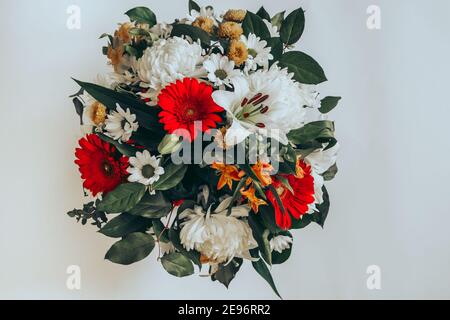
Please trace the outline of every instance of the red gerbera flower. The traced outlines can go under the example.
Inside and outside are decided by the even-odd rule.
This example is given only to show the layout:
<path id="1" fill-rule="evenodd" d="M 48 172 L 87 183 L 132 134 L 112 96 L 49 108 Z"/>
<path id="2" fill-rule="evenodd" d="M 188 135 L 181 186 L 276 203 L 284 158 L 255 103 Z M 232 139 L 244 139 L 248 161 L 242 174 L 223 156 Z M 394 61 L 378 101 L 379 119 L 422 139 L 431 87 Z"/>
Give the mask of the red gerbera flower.
<path id="1" fill-rule="evenodd" d="M 213 90 L 212 86 L 199 82 L 197 79 L 185 78 L 181 81 L 179 80 L 165 87 L 161 92 L 158 98 L 160 107 L 163 109 L 159 114 L 160 122 L 164 124 L 164 128 L 167 132 L 172 133 L 178 129 L 183 129 L 188 131 L 179 134 L 192 142 L 197 136 L 200 129 L 203 133 L 211 128 L 216 128 L 218 122 L 222 122 L 222 118 L 216 113 L 222 112 L 224 109 L 216 104 L 213 100 L 211 96 Z M 201 125 L 197 128 L 193 123 L 197 121 L 201 121 Z"/>
<path id="2" fill-rule="evenodd" d="M 273 184 L 279 196 L 284 207 L 285 211 L 283 212 L 274 194 L 269 189 L 266 193 L 267 198 L 272 204 L 275 210 L 276 222 L 279 227 L 285 230 L 290 229 L 292 224 L 291 216 L 298 220 L 309 211 L 309 205 L 315 202 L 314 193 L 314 180 L 311 174 L 311 167 L 301 160 L 299 160 L 297 164 L 297 175 L 283 175 L 288 181 L 294 192 L 292 193 L 282 182 L 275 178 L 273 178 Z"/>
<path id="3" fill-rule="evenodd" d="M 74 161 L 79 167 L 82 180 L 84 178 L 83 187 L 91 191 L 94 197 L 99 193 L 106 193 L 115 189 L 128 175 L 127 171 L 128 163 L 128 158 L 123 156 L 118 159 L 115 153 L 116 149 L 114 146 L 102 140 L 96 134 L 90 134 L 78 141 L 81 148 L 76 149 L 75 154 L 78 159 Z"/>

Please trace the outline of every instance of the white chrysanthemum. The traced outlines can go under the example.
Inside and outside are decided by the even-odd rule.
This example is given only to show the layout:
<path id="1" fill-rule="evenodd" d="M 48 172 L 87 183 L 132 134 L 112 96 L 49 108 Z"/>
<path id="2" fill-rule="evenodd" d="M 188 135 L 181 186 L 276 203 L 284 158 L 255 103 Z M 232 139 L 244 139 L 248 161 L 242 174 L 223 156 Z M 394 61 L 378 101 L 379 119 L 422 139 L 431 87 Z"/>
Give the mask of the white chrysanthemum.
<path id="1" fill-rule="evenodd" d="M 112 111 L 107 117 L 105 121 L 105 128 L 108 133 L 114 140 L 118 140 L 123 142 L 127 142 L 131 137 L 132 133 L 138 130 L 139 126 L 136 120 L 136 115 L 132 114 L 128 107 L 125 112 L 118 103 L 116 106 L 116 111 Z"/>
<path id="2" fill-rule="evenodd" d="M 270 33 L 271 37 L 279 37 L 280 35 L 279 31 L 277 27 L 273 25 L 272 24 L 271 22 L 265 19 L 263 19 L 263 21 L 266 25 Z"/>
<path id="3" fill-rule="evenodd" d="M 186 40 L 178 37 L 174 37 L 169 39 L 162 39 L 157 41 L 150 47 L 146 49 L 142 57 L 135 63 L 134 67 L 141 82 L 141 87 L 150 88 L 146 96 L 155 102 L 160 91 L 168 84 L 180 79 L 187 77 L 198 77 L 204 74 L 202 66 L 203 59 L 201 46 L 197 43 L 190 43 Z"/>
<path id="4" fill-rule="evenodd" d="M 337 158 L 337 154 L 339 150 L 339 144 L 337 144 L 331 148 L 327 150 L 320 149 L 310 154 L 305 158 L 305 162 L 309 164 L 312 170 L 311 172 L 314 179 L 315 199 L 315 204 L 319 204 L 323 203 L 323 191 L 324 179 L 322 175 L 332 166 L 336 163 Z M 311 208 L 314 209 L 315 205 Z"/>
<path id="5" fill-rule="evenodd" d="M 229 60 L 227 56 L 223 56 L 219 54 L 212 54 L 204 61 L 203 65 L 205 69 L 208 73 L 208 79 L 217 86 L 221 86 L 223 85 L 230 86 L 233 79 L 241 75 L 241 71 L 235 68 L 235 63 Z"/>
<path id="6" fill-rule="evenodd" d="M 275 237 L 273 237 L 270 241 L 270 247 L 272 251 L 277 251 L 275 252 L 281 253 L 285 250 L 290 248 L 290 246 L 293 242 L 293 238 L 289 236 L 279 235 Z"/>
<path id="7" fill-rule="evenodd" d="M 173 28 L 172 25 L 165 23 L 157 23 L 157 24 L 153 26 L 150 30 L 150 32 L 159 38 L 161 38 L 166 39 L 170 37 L 171 33 Z"/>
<path id="8" fill-rule="evenodd" d="M 206 6 L 208 7 L 202 7 L 200 8 L 200 12 L 193 9 L 187 17 L 187 19 L 188 23 L 192 23 L 194 21 L 198 18 L 208 18 L 212 19 L 215 23 L 216 25 L 216 21 L 217 19 L 215 15 L 214 10 L 211 6 Z"/>
<path id="9" fill-rule="evenodd" d="M 267 69 L 269 65 L 269 60 L 274 59 L 271 53 L 271 48 L 267 46 L 267 41 L 261 39 L 254 34 L 250 33 L 247 38 L 245 35 L 241 35 L 241 40 L 246 46 L 248 50 L 248 58 L 245 65 L 244 71 L 252 71 L 256 70 L 258 66 L 262 66 L 265 69 Z"/>
<path id="10" fill-rule="evenodd" d="M 128 178 L 128 182 L 137 182 L 142 184 L 146 186 L 150 186 L 159 180 L 160 176 L 164 174 L 164 168 L 160 167 L 160 163 L 161 159 L 151 155 L 147 149 L 142 152 L 137 152 L 135 157 L 130 157 L 129 162 L 132 167 L 129 167 L 127 170 L 130 175 Z M 152 190 L 149 191 L 153 194 Z"/>
<path id="11" fill-rule="evenodd" d="M 259 70 L 252 74 L 233 79 L 234 92 L 223 90 L 214 91 L 212 95 L 215 102 L 228 111 L 228 118 L 232 123 L 225 136 L 226 145 L 234 145 L 241 142 L 250 134 L 256 132 L 276 139 L 284 144 L 288 144 L 287 133 L 293 129 L 297 129 L 303 125 L 306 111 L 304 107 L 308 105 L 311 99 L 309 91 L 305 91 L 299 84 L 292 79 L 293 75 L 288 73 L 286 69 L 281 69 L 275 64 L 267 71 Z"/>
<path id="12" fill-rule="evenodd" d="M 205 213 L 201 207 L 186 210 L 180 214 L 180 219 L 187 219 L 182 224 L 180 235 L 181 242 L 187 251 L 195 249 L 208 259 L 213 264 L 225 263 L 230 261 L 235 257 L 245 258 L 252 260 L 249 250 L 258 246 L 252 234 L 252 231 L 247 222 L 241 217 L 247 217 L 250 210 L 248 206 L 238 206 L 233 208 L 230 216 L 227 216 L 227 210 L 233 198 L 229 197 L 220 203 L 220 204 L 213 214 L 209 211 Z"/>

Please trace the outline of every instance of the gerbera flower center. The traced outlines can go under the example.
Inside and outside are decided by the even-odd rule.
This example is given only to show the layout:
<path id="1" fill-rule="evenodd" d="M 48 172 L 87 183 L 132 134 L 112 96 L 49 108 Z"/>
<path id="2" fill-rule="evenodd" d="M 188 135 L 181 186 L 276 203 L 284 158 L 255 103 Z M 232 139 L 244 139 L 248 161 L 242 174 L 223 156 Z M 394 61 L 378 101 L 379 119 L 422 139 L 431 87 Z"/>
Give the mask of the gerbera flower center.
<path id="1" fill-rule="evenodd" d="M 104 161 L 102 165 L 102 167 L 103 171 L 106 176 L 112 176 L 114 172 L 114 169 L 111 163 L 107 161 Z"/>
<path id="2" fill-rule="evenodd" d="M 155 168 L 152 166 L 148 164 L 142 167 L 142 175 L 147 179 L 149 179 L 153 177 L 155 172 Z"/>
<path id="3" fill-rule="evenodd" d="M 226 79 L 228 75 L 227 72 L 221 69 L 217 69 L 219 70 L 216 70 L 214 74 L 215 74 L 215 76 L 221 80 L 222 80 Z"/>

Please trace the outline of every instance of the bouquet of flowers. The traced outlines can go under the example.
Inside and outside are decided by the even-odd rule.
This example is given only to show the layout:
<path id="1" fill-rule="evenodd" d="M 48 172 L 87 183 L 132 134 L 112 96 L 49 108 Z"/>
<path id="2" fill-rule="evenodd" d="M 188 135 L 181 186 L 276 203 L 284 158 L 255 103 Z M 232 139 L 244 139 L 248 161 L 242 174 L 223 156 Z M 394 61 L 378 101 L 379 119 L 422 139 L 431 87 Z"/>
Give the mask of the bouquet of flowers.
<path id="1" fill-rule="evenodd" d="M 320 99 L 315 86 L 327 80 L 322 68 L 312 57 L 293 48 L 301 37 L 305 26 L 304 10 L 300 8 L 288 14 L 281 12 L 272 16 L 263 8 L 254 13 L 244 10 L 229 10 L 217 15 L 211 6 L 201 7 L 193 1 L 189 1 L 189 15 L 172 23 L 158 22 L 154 13 L 147 7 L 138 7 L 125 12 L 131 21 L 120 24 L 114 33 L 100 36 L 109 42 L 102 49 L 114 71 L 91 83 L 75 80 L 82 89 L 72 97 L 84 134 L 75 153 L 87 200 L 82 209 L 75 209 L 67 214 L 85 224 L 89 222 L 98 227 L 101 234 L 117 239 L 104 257 L 114 263 L 128 265 L 146 258 L 156 248 L 157 259 L 169 274 L 179 277 L 194 275 L 196 264 L 199 273 L 228 286 L 247 259 L 279 296 L 270 272 L 271 266 L 286 262 L 291 254 L 293 239 L 292 229 L 302 229 L 313 222 L 323 226 L 331 204 L 324 182 L 333 179 L 337 172 L 336 161 L 337 145 L 334 123 L 325 115 L 336 106 L 340 98 L 331 96 Z"/>

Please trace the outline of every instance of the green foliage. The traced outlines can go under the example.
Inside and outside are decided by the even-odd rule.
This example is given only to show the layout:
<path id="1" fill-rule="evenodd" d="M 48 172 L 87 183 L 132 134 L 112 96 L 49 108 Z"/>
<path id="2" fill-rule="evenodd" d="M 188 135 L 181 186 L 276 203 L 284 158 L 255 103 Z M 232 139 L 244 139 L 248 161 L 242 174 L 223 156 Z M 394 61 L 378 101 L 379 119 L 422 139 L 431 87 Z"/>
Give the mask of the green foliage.
<path id="1" fill-rule="evenodd" d="M 135 155 L 138 150 L 134 147 L 130 145 L 121 143 L 111 138 L 106 135 L 101 133 L 97 133 L 98 136 L 104 141 L 115 146 L 118 151 L 123 155 L 130 157 L 135 156 Z"/>
<path id="2" fill-rule="evenodd" d="M 280 33 L 281 40 L 287 45 L 292 45 L 296 43 L 301 37 L 303 33 L 305 26 L 305 17 L 303 9 L 299 8 L 300 9 L 295 10 L 287 16 L 281 24 Z"/>
<path id="3" fill-rule="evenodd" d="M 192 10 L 196 10 L 194 11 L 200 12 L 201 8 L 195 1 L 191 0 L 189 0 L 188 6 L 189 12 L 187 13 L 191 14 Z"/>
<path id="4" fill-rule="evenodd" d="M 156 192 L 155 195 L 151 195 L 148 193 L 146 193 L 138 204 L 128 211 L 131 215 L 138 216 L 146 218 L 154 219 L 158 219 L 166 216 L 170 211 L 172 207 L 171 203 L 165 199 L 164 195 L 160 192 Z"/>
<path id="5" fill-rule="evenodd" d="M 271 60 L 271 64 L 273 64 L 275 62 L 280 60 L 282 56 L 283 52 L 283 44 L 280 38 L 278 37 L 274 37 L 267 40 L 269 48 L 270 46 L 271 48 L 271 53 L 275 59 Z"/>
<path id="6" fill-rule="evenodd" d="M 126 183 L 120 185 L 114 190 L 108 193 L 103 199 L 97 206 L 98 210 L 104 211 L 108 213 L 120 213 L 128 211 L 134 208 L 140 201 L 144 195 L 146 191 L 146 187 L 142 184 L 138 183 Z"/>
<path id="7" fill-rule="evenodd" d="M 199 252 L 193 250 L 187 251 L 181 243 L 180 239 L 179 230 L 173 228 L 169 230 L 169 237 L 170 241 L 178 251 L 187 257 L 200 268 L 201 268 L 200 256 Z M 180 213 L 185 210 L 179 210 L 182 208 L 180 207 L 178 211 L 178 213 Z"/>
<path id="8" fill-rule="evenodd" d="M 259 260 L 251 262 L 254 268 L 258 273 L 271 287 L 277 296 L 281 298 L 281 297 L 277 289 L 269 269 L 263 259 L 260 258 Z M 252 256 L 256 258 L 258 258 L 259 257 L 257 249 L 252 251 Z"/>
<path id="9" fill-rule="evenodd" d="M 168 166 L 164 167 L 165 172 L 160 178 L 152 187 L 156 190 L 168 190 L 173 188 L 180 183 L 183 179 L 188 167 L 187 165 L 176 165 L 171 162 Z"/>
<path id="10" fill-rule="evenodd" d="M 280 60 L 280 67 L 284 68 L 288 68 L 289 72 L 294 73 L 294 79 L 299 82 L 305 84 L 319 84 L 327 80 L 327 79 L 322 68 L 313 58 L 306 54 L 302 52 L 296 51 L 291 51 L 283 54 Z"/>
<path id="11" fill-rule="evenodd" d="M 270 14 L 266 11 L 264 7 L 262 6 L 256 13 L 259 17 L 268 21 L 271 22 Z"/>
<path id="12" fill-rule="evenodd" d="M 271 22 L 273 26 L 277 27 L 277 28 L 279 31 L 284 20 L 285 11 L 283 11 L 278 13 L 272 17 Z"/>
<path id="13" fill-rule="evenodd" d="M 165 270 L 170 274 L 177 277 L 185 277 L 194 274 L 194 268 L 191 260 L 186 257 L 180 253 L 175 252 L 162 257 L 161 262 Z"/>
<path id="14" fill-rule="evenodd" d="M 125 265 L 129 265 L 133 263 L 137 262 L 147 257 L 151 253 L 154 248 L 155 244 L 153 236 L 145 233 L 131 233 L 113 245 L 106 254 L 105 259 L 109 260 L 114 263 Z"/>
<path id="15" fill-rule="evenodd" d="M 135 21 L 138 23 L 147 24 L 151 27 L 155 25 L 157 22 L 156 16 L 149 8 L 143 7 L 137 7 L 130 10 L 125 13 L 130 19 L 132 22 Z"/>
<path id="16" fill-rule="evenodd" d="M 139 231 L 146 231 L 146 229 L 152 225 L 152 221 L 138 216 L 134 216 L 130 214 L 126 213 L 122 213 L 122 214 L 114 218 L 107 223 L 99 232 L 106 236 L 114 238 L 120 238 L 132 233 Z"/>
<path id="17" fill-rule="evenodd" d="M 210 277 L 214 281 L 218 281 L 223 284 L 228 289 L 231 282 L 235 277 L 237 273 L 240 269 L 243 263 L 243 259 L 239 258 L 234 258 L 231 262 L 227 264 L 223 264 L 219 265 L 218 269 L 219 270 Z"/>
<path id="18" fill-rule="evenodd" d="M 292 143 L 305 147 L 321 145 L 323 143 L 328 143 L 327 149 L 328 149 L 335 145 L 337 142 L 334 135 L 335 129 L 333 121 L 324 120 L 322 121 L 318 121 L 312 122 L 307 124 L 301 128 L 292 131 L 288 133 L 288 138 Z"/>
<path id="19" fill-rule="evenodd" d="M 328 96 L 321 100 L 321 106 L 319 109 L 320 112 L 324 114 L 326 114 L 333 110 L 338 104 L 341 99 L 341 97 L 336 97 Z"/>
<path id="20" fill-rule="evenodd" d="M 252 230 L 253 235 L 258 244 L 261 254 L 264 260 L 270 265 L 272 264 L 272 258 L 270 246 L 269 239 L 270 232 L 257 217 L 255 214 L 251 213 L 248 220 L 250 226 Z"/>
<path id="21" fill-rule="evenodd" d="M 332 166 L 322 175 L 325 181 L 329 181 L 334 179 L 334 178 L 338 172 L 338 168 L 336 163 Z"/>
<path id="22" fill-rule="evenodd" d="M 94 225 L 101 229 L 102 224 L 107 222 L 108 220 L 106 216 L 105 212 L 98 210 L 95 206 L 95 202 L 90 202 L 85 204 L 82 209 L 75 209 L 67 213 L 70 218 L 76 218 L 77 222 L 81 221 L 82 225 L 86 225 L 89 220 L 92 220 L 91 225 Z"/>
<path id="23" fill-rule="evenodd" d="M 267 26 L 259 16 L 249 11 L 247 11 L 247 13 L 243 22 L 242 25 L 243 30 L 245 35 L 247 36 L 251 33 L 252 33 L 264 40 L 270 39 L 271 37 L 269 30 Z"/>
<path id="24" fill-rule="evenodd" d="M 193 41 L 197 41 L 199 39 L 203 46 L 205 46 L 209 47 L 211 43 L 211 38 L 209 34 L 205 31 L 198 27 L 192 26 L 193 25 L 181 24 L 182 23 L 173 25 L 173 29 L 171 33 L 172 36 L 180 37 L 185 36 L 189 36 Z"/>
<path id="25" fill-rule="evenodd" d="M 280 253 L 276 251 L 273 251 L 272 254 L 272 264 L 276 265 L 277 264 L 282 264 L 288 260 L 291 254 L 292 250 L 293 244 L 291 244 L 288 249 L 286 249 Z M 284 231 L 277 235 L 290 236 L 292 239 L 293 237 L 291 233 L 287 231 Z"/>

